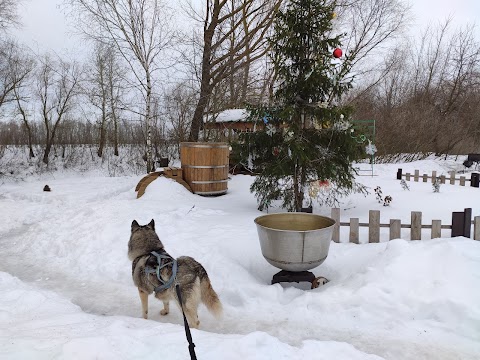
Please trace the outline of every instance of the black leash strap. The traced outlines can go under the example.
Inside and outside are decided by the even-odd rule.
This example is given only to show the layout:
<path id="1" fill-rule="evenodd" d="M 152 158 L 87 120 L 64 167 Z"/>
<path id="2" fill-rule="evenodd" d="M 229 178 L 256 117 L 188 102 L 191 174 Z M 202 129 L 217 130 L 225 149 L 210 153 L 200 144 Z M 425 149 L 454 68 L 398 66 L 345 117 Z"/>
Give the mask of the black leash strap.
<path id="1" fill-rule="evenodd" d="M 176 287 L 176 291 L 179 302 L 182 309 L 182 315 L 183 313 L 185 331 L 187 340 L 189 344 L 189 351 L 191 360 L 197 360 L 194 348 L 196 346 L 193 342 L 189 326 L 185 314 L 183 310 L 183 306 L 180 289 L 180 287 L 177 283 Z"/>

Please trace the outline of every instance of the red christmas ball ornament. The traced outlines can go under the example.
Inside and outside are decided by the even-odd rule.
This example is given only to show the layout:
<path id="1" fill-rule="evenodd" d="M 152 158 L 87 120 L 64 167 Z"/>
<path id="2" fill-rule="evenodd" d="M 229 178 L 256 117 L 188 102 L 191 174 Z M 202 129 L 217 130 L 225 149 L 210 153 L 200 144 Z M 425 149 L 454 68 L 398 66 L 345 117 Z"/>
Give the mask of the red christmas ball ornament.
<path id="1" fill-rule="evenodd" d="M 280 152 L 279 148 L 278 147 L 274 147 L 272 153 L 274 156 L 278 156 Z"/>
<path id="2" fill-rule="evenodd" d="M 342 55 L 342 50 L 340 48 L 336 48 L 333 52 L 333 56 L 336 58 L 340 58 Z"/>

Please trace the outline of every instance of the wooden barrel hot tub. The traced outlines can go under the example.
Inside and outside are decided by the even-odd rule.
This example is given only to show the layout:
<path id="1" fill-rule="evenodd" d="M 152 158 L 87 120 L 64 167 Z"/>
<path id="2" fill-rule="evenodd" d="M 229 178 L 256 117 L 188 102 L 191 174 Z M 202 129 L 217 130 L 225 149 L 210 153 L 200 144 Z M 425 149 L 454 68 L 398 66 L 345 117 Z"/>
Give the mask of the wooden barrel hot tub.
<path id="1" fill-rule="evenodd" d="M 191 188 L 193 193 L 200 195 L 207 196 L 224 195 L 227 191 L 229 164 L 229 146 L 227 143 L 211 142 L 185 142 L 180 144 L 180 151 L 181 167 L 183 171 L 183 178 Z"/>

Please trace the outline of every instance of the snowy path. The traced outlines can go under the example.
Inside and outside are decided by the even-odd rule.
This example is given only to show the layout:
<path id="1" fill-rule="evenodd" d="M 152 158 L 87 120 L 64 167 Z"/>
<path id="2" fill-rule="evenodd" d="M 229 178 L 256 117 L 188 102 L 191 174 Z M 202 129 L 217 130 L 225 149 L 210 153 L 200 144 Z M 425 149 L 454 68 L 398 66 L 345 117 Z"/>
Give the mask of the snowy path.
<path id="1" fill-rule="evenodd" d="M 476 308 L 468 317 L 459 331 L 447 327 L 459 321 L 453 317 L 479 299 L 478 291 L 464 305 L 460 299 L 444 300 L 440 298 L 451 279 L 444 273 L 432 279 L 438 283 L 430 300 L 432 311 L 427 300 L 414 302 L 415 296 L 401 294 L 402 290 L 409 289 L 409 279 L 395 286 L 389 285 L 387 276 L 376 278 L 383 270 L 401 281 L 403 277 L 395 266 L 395 261 L 405 261 L 413 252 L 405 242 L 386 248 L 385 244 L 367 245 L 362 248 L 333 244 L 329 258 L 316 272 L 333 280 L 324 287 L 313 291 L 304 291 L 297 288 L 267 285 L 277 270 L 266 263 L 260 255 L 253 219 L 257 214 L 253 197 L 244 195 L 250 179 L 239 177 L 232 180 L 230 193 L 222 199 L 202 198 L 184 192 L 182 187 L 165 179 L 158 180 L 149 187 L 144 198 L 137 200 L 133 190 L 139 178 L 78 178 L 51 180 L 52 193 L 42 193 L 43 184 L 37 181 L 0 187 L 0 201 L 4 222 L 0 228 L 0 271 L 14 275 L 24 282 L 56 293 L 80 307 L 86 313 L 112 317 L 123 316 L 139 318 L 140 303 L 130 275 L 130 263 L 125 255 L 131 221 L 136 218 L 141 224 L 155 218 L 161 239 L 172 254 L 186 254 L 194 256 L 206 266 L 225 307 L 224 320 L 216 323 L 203 307 L 200 312 L 203 331 L 219 334 L 246 334 L 264 332 L 291 346 L 301 346 L 304 340 L 344 342 L 367 354 L 375 354 L 386 359 L 477 359 L 480 349 L 478 344 L 480 311 Z M 430 259 L 426 251 L 442 253 L 447 249 L 452 251 L 451 262 L 464 261 L 471 249 L 463 243 L 457 248 L 456 244 L 442 244 L 430 249 L 419 248 L 428 268 Z M 161 305 L 151 299 L 151 319 L 157 323 L 182 324 L 181 315 L 175 308 L 166 318 L 157 315 Z M 466 286 L 480 279 L 480 270 L 468 277 L 470 267 L 453 272 L 452 277 L 467 275 Z M 472 263 L 480 264 L 480 251 L 471 253 Z M 417 320 L 412 318 L 429 311 L 433 313 Z M 464 291 L 460 285 L 453 284 L 452 290 Z M 421 282 L 414 289 L 421 291 L 425 284 Z M 422 274 L 423 268 L 417 267 L 422 282 Z"/>

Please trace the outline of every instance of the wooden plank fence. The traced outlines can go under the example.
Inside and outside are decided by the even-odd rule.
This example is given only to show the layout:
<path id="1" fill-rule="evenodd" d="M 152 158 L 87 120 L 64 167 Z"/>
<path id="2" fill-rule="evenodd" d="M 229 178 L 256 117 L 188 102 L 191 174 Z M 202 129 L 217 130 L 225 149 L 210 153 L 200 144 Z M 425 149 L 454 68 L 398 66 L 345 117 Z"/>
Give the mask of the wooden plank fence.
<path id="1" fill-rule="evenodd" d="M 472 208 L 467 208 L 462 212 L 452 212 L 452 225 L 443 225 L 440 220 L 432 220 L 432 224 L 422 224 L 422 212 L 412 211 L 410 224 L 402 224 L 400 219 L 390 219 L 389 223 L 380 223 L 380 210 L 369 210 L 369 223 L 360 223 L 358 218 L 350 218 L 350 222 L 344 222 L 340 221 L 340 208 L 331 208 L 331 216 L 336 222 L 332 236 L 332 240 L 336 242 L 340 242 L 340 235 L 341 227 L 349 227 L 349 242 L 359 244 L 360 242 L 360 227 L 368 227 L 368 243 L 376 243 L 380 242 L 380 228 L 389 228 L 389 240 L 401 238 L 401 229 L 406 228 L 410 229 L 410 240 L 421 240 L 422 234 L 422 229 L 431 229 L 431 238 L 438 238 L 442 237 L 441 232 L 442 229 L 451 229 L 451 237 L 462 236 L 469 238 L 472 236 L 471 229 L 473 223 L 473 240 L 480 240 L 480 216 L 475 216 L 472 222 Z"/>
<path id="2" fill-rule="evenodd" d="M 480 173 L 472 172 L 470 180 L 464 176 L 456 177 L 456 171 L 449 171 L 449 176 L 443 175 L 437 176 L 437 171 L 432 171 L 432 175 L 424 174 L 420 175 L 419 170 L 414 170 L 414 174 L 408 173 L 403 174 L 402 168 L 399 168 L 397 172 L 397 180 L 402 180 L 403 177 L 407 181 L 411 181 L 413 178 L 413 181 L 418 182 L 421 180 L 424 182 L 428 182 L 430 178 L 432 183 L 439 177 L 441 184 L 445 184 L 448 178 L 449 184 L 453 185 L 457 184 L 457 180 L 460 186 L 465 186 L 466 182 L 470 182 L 470 186 L 480 188 Z"/>

